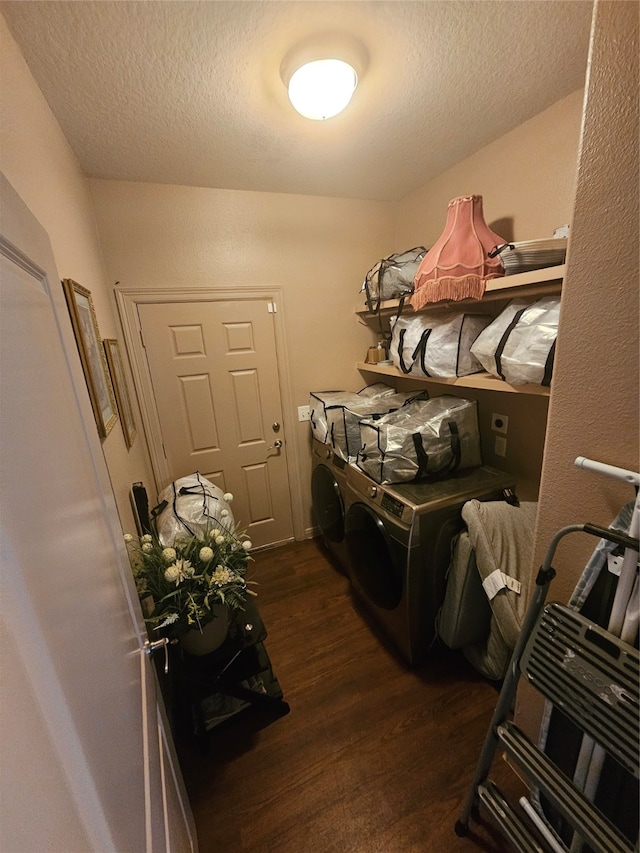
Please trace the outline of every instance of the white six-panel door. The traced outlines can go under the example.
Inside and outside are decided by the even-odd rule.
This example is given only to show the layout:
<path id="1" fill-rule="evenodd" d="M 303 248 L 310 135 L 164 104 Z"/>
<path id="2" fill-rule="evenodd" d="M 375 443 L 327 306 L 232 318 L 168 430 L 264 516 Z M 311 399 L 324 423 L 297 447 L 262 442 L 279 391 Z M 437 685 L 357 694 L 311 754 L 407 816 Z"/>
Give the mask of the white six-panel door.
<path id="1" fill-rule="evenodd" d="M 234 496 L 233 512 L 237 522 L 247 530 L 255 547 L 293 539 L 293 530 L 285 445 L 286 439 L 279 388 L 278 364 L 270 301 L 263 299 L 237 299 L 139 304 L 138 311 L 143 342 L 148 363 L 167 465 L 171 481 L 197 471 Z"/>

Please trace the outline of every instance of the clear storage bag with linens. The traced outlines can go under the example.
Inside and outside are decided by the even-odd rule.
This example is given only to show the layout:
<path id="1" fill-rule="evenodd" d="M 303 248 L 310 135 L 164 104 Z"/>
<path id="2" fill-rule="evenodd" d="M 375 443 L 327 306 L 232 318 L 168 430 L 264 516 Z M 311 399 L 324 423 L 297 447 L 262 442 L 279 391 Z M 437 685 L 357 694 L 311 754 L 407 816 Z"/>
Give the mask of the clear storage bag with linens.
<path id="1" fill-rule="evenodd" d="M 418 398 L 428 398 L 428 391 L 418 392 L 414 391 L 396 392 L 391 388 L 391 393 L 384 393 L 366 398 L 359 397 L 346 405 L 341 405 L 330 407 L 327 412 L 328 430 L 330 441 L 337 456 L 348 462 L 355 461 L 361 447 L 360 422 L 365 418 L 376 418 L 397 410 L 409 402 Z"/>
<path id="2" fill-rule="evenodd" d="M 395 253 L 378 261 L 366 274 L 361 290 L 365 292 L 367 306 L 370 311 L 377 310 L 382 300 L 401 298 L 413 293 L 414 278 L 421 262 L 427 252 L 426 247 L 418 246 L 399 253 Z"/>
<path id="3" fill-rule="evenodd" d="M 395 366 L 407 375 L 443 377 L 448 378 L 464 376 L 482 371 L 482 365 L 471 351 L 471 347 L 481 331 L 488 326 L 492 318 L 488 315 L 459 312 L 449 312 L 438 314 L 422 314 L 414 316 L 398 316 L 391 325 L 390 357 Z"/>
<path id="4" fill-rule="evenodd" d="M 551 382 L 560 311 L 560 296 L 549 296 L 535 301 L 513 300 L 488 327 L 481 332 L 471 347 L 471 352 L 480 362 L 486 371 L 513 385 L 530 384 L 549 386 Z"/>
<path id="5" fill-rule="evenodd" d="M 360 447 L 359 422 L 365 416 L 384 414 L 401 407 L 407 400 L 422 396 L 429 397 L 427 392 L 407 392 L 399 393 L 392 387 L 383 383 L 375 383 L 364 387 L 359 392 L 336 391 L 310 392 L 310 423 L 313 437 L 322 442 L 333 446 L 336 454 L 347 461 L 354 459 Z"/>
<path id="6" fill-rule="evenodd" d="M 396 411 L 378 418 L 367 418 L 360 422 L 361 449 L 357 456 L 357 466 L 379 484 L 391 484 L 451 476 L 457 470 L 476 466 L 482 463 L 476 401 L 442 395 L 426 400 L 413 400 Z"/>
<path id="7" fill-rule="evenodd" d="M 172 482 L 160 492 L 157 505 L 152 512 L 153 521 L 160 542 L 166 547 L 172 546 L 177 538 L 185 538 L 191 536 L 202 537 L 216 523 L 231 531 L 235 528 L 234 517 L 230 506 L 231 496 L 197 472 Z"/>

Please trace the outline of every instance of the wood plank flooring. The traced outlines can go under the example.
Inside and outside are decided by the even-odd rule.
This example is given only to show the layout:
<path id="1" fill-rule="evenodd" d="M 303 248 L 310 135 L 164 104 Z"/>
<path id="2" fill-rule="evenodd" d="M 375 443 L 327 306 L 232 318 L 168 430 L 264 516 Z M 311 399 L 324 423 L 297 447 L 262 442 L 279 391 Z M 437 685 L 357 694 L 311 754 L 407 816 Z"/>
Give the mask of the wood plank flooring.
<path id="1" fill-rule="evenodd" d="M 250 577 L 258 582 L 258 606 L 269 635 L 265 644 L 291 712 L 275 721 L 252 709 L 210 733 L 206 755 L 188 739 L 178 738 L 177 747 L 196 822 L 201 853 L 455 853 L 504 853 L 509 849 L 487 823 L 472 823 L 469 837 L 460 840 L 453 832 L 498 695 L 496 687 L 476 673 L 460 654 L 441 649 L 417 669 L 408 668 L 371 626 L 351 595 L 347 579 L 334 568 L 316 541 L 307 541 L 256 554 Z M 500 784 L 513 775 L 501 759 L 490 775 Z"/>

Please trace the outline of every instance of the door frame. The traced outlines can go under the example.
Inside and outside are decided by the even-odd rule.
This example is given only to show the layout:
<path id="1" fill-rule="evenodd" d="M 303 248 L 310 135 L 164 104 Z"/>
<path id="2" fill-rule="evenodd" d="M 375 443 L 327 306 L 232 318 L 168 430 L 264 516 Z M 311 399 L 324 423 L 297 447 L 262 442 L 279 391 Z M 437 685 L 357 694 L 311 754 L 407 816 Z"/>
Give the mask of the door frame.
<path id="1" fill-rule="evenodd" d="M 138 399 L 143 429 L 149 453 L 157 494 L 172 480 L 163 448 L 160 422 L 153 390 L 151 375 L 144 348 L 138 310 L 139 305 L 152 304 L 235 301 L 248 300 L 265 302 L 265 306 L 273 316 L 279 387 L 282 406 L 285 441 L 284 447 L 288 476 L 294 539 L 304 539 L 303 498 L 299 477 L 293 473 L 301 470 L 295 438 L 293 396 L 291 385 L 288 353 L 286 342 L 284 308 L 284 296 L 281 286 L 265 286 L 229 289 L 207 288 L 135 288 L 116 286 L 114 291 L 135 391 Z"/>

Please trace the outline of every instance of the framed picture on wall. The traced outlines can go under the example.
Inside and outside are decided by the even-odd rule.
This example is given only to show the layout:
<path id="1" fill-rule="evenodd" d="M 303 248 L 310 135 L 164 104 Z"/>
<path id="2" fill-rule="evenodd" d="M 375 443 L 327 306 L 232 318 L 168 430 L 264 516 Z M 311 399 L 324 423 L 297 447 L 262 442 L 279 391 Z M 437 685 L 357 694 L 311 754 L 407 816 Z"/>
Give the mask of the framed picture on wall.
<path id="1" fill-rule="evenodd" d="M 105 353 L 100 338 L 96 316 L 90 291 L 70 279 L 64 279 L 62 283 L 68 307 L 89 394 L 100 438 L 106 438 L 118 418 L 114 394 L 107 366 Z"/>
<path id="2" fill-rule="evenodd" d="M 103 343 L 105 351 L 123 431 L 125 441 L 127 448 L 131 448 L 136 436 L 136 428 L 131 401 L 118 342 L 116 339 L 104 339 Z"/>

